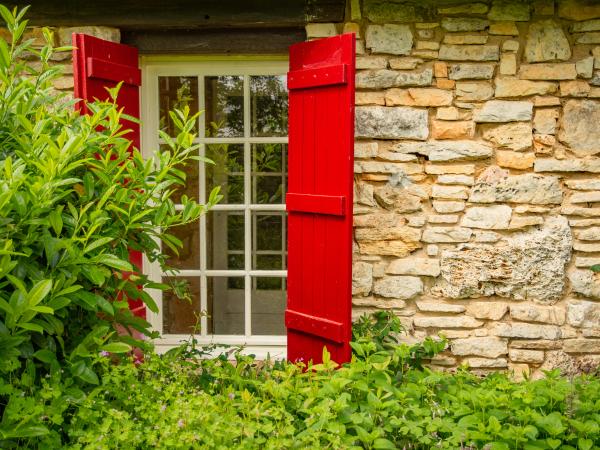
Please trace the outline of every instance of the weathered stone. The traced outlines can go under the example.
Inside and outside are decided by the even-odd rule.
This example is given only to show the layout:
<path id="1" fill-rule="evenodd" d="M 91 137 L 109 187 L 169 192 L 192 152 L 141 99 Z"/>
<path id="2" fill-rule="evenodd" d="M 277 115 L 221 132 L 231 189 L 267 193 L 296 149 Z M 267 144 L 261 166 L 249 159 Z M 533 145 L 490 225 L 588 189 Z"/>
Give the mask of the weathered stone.
<path id="1" fill-rule="evenodd" d="M 492 7 L 488 14 L 488 19 L 500 21 L 506 20 L 507 21 L 528 21 L 530 17 L 530 3 L 528 2 L 509 0 L 494 0 Z"/>
<path id="2" fill-rule="evenodd" d="M 571 288 L 573 292 L 580 294 L 584 296 L 596 299 L 600 299 L 600 280 L 597 274 L 589 270 L 574 269 L 568 273 L 568 277 L 571 284 Z"/>
<path id="3" fill-rule="evenodd" d="M 458 222 L 458 215 L 431 215 L 427 217 L 427 222 L 433 224 L 454 224 Z"/>
<path id="4" fill-rule="evenodd" d="M 450 64 L 449 66 L 448 77 L 453 80 L 474 79 L 491 79 L 494 72 L 494 64 L 483 64 L 463 63 L 458 64 Z"/>
<path id="5" fill-rule="evenodd" d="M 502 22 L 496 22 L 491 24 L 489 30 L 489 34 L 492 35 L 517 36 L 519 35 L 518 29 L 514 22 L 508 21 Z"/>
<path id="6" fill-rule="evenodd" d="M 355 192 L 354 199 L 355 203 L 356 203 L 368 206 L 376 206 L 373 196 L 373 185 L 365 183 L 355 183 L 354 187 L 355 189 L 354 194 Z"/>
<path id="7" fill-rule="evenodd" d="M 496 163 L 498 166 L 512 169 L 523 170 L 529 169 L 533 167 L 535 159 L 535 153 L 532 152 L 524 153 L 507 150 L 508 151 L 496 151 Z"/>
<path id="8" fill-rule="evenodd" d="M 438 50 L 440 45 L 438 42 L 434 41 L 417 41 L 415 45 L 415 49 L 418 50 Z"/>
<path id="9" fill-rule="evenodd" d="M 600 31 L 600 20 L 590 20 L 582 22 L 573 23 L 571 27 L 571 32 L 575 33 L 594 31 Z"/>
<path id="10" fill-rule="evenodd" d="M 354 170 L 355 173 L 365 173 L 388 174 L 399 174 L 403 175 L 410 174 L 417 174 L 422 173 L 422 165 L 415 163 L 391 162 L 376 161 L 370 160 L 368 161 L 355 161 Z"/>
<path id="11" fill-rule="evenodd" d="M 399 105 L 406 106 L 423 106 L 428 107 L 443 106 L 447 106 L 452 104 L 453 97 L 452 92 L 445 90 L 433 88 L 418 88 L 400 89 L 395 88 L 385 91 L 385 103 L 389 106 L 395 106 Z"/>
<path id="12" fill-rule="evenodd" d="M 543 64 L 526 64 L 520 66 L 519 75 L 520 78 L 526 80 L 571 80 L 577 78 L 577 72 L 574 64 L 568 63 L 545 63 Z"/>
<path id="13" fill-rule="evenodd" d="M 527 304 L 522 304 L 518 305 L 511 305 L 510 310 L 510 315 L 512 319 L 517 320 L 531 322 L 538 322 L 556 325 L 562 325 L 565 323 L 566 315 L 564 308 L 555 306 L 549 307 Z"/>
<path id="14" fill-rule="evenodd" d="M 405 222 L 404 218 L 400 215 L 395 214 L 391 213 L 379 213 L 375 214 L 354 215 L 353 220 L 353 225 L 356 227 L 376 228 L 387 227 L 395 227 L 403 225 Z"/>
<path id="15" fill-rule="evenodd" d="M 493 323 L 491 329 L 492 333 L 497 336 L 509 338 L 539 339 L 556 340 L 561 339 L 561 330 L 558 326 L 552 325 L 544 325 L 521 323 Z"/>
<path id="16" fill-rule="evenodd" d="M 585 268 L 589 268 L 594 265 L 600 265 L 600 257 L 576 257 L 575 260 L 575 266 L 578 267 Z"/>
<path id="17" fill-rule="evenodd" d="M 426 317 L 415 317 L 413 322 L 415 327 L 426 328 L 476 328 L 482 325 L 484 323 L 469 316 L 448 316 L 432 317 L 428 316 Z"/>
<path id="18" fill-rule="evenodd" d="M 352 268 L 352 295 L 361 295 L 365 296 L 369 294 L 371 290 L 372 285 L 373 265 L 368 263 L 359 261 L 353 263 Z"/>
<path id="19" fill-rule="evenodd" d="M 501 57 L 499 71 L 501 75 L 515 75 L 517 70 L 517 66 L 516 55 L 512 53 L 504 53 Z"/>
<path id="20" fill-rule="evenodd" d="M 398 55 L 409 55 L 412 48 L 413 38 L 411 29 L 408 25 L 388 24 L 383 25 L 368 25 L 366 33 L 366 46 L 374 53 L 384 53 Z"/>
<path id="21" fill-rule="evenodd" d="M 589 81 L 589 83 L 593 86 L 600 86 L 600 71 L 596 71 L 593 75 L 593 76 Z M 595 63 L 595 66 L 599 65 L 600 63 Z"/>
<path id="22" fill-rule="evenodd" d="M 397 70 L 408 70 L 415 69 L 419 64 L 423 62 L 423 60 L 419 58 L 409 57 L 402 57 L 398 58 L 389 58 L 389 64 L 390 68 Z"/>
<path id="23" fill-rule="evenodd" d="M 78 27 L 68 27 L 60 28 L 58 34 L 60 45 L 65 46 L 72 45 L 72 33 L 80 33 L 96 37 L 101 39 L 119 43 L 121 38 L 119 28 L 114 28 L 99 26 L 80 26 Z"/>
<path id="24" fill-rule="evenodd" d="M 374 198 L 380 206 L 385 209 L 399 213 L 406 213 L 415 212 L 421 210 L 421 202 L 419 197 L 414 195 L 409 194 L 403 186 L 393 182 L 377 188 L 374 191 Z"/>
<path id="25" fill-rule="evenodd" d="M 468 242 L 472 234 L 472 229 L 458 227 L 448 228 L 436 227 L 434 228 L 428 228 L 424 230 L 421 240 L 426 243 L 449 243 Z"/>
<path id="26" fill-rule="evenodd" d="M 509 230 L 516 230 L 525 228 L 533 226 L 542 225 L 544 221 L 543 217 L 537 216 L 513 216 L 509 225 Z"/>
<path id="27" fill-rule="evenodd" d="M 455 140 L 468 139 L 473 137 L 475 133 L 475 124 L 471 121 L 453 121 L 435 120 L 431 122 L 431 137 L 434 139 L 441 139 L 439 140 L 450 139 Z"/>
<path id="28" fill-rule="evenodd" d="M 600 252 L 600 243 L 584 243 L 576 241 L 573 244 L 573 249 L 577 251 L 584 252 L 588 252 L 588 253 L 592 252 L 597 253 L 595 252 Z"/>
<path id="29" fill-rule="evenodd" d="M 383 89 L 393 87 L 424 86 L 431 85 L 433 78 L 433 69 L 425 69 L 421 71 L 401 72 L 393 70 L 383 69 L 378 70 L 374 70 L 358 71 L 356 75 L 356 88 L 361 89 Z"/>
<path id="30" fill-rule="evenodd" d="M 580 159 L 567 159 L 563 160 L 551 159 L 535 159 L 534 168 L 535 172 L 581 172 L 600 173 L 600 159 L 588 159 L 584 160 Z"/>
<path id="31" fill-rule="evenodd" d="M 317 38 L 321 38 L 335 36 L 338 34 L 336 24 L 332 23 L 308 23 L 305 27 L 306 34 L 308 39 Z"/>
<path id="32" fill-rule="evenodd" d="M 401 139 L 403 138 L 425 140 L 429 134 L 428 125 L 428 116 L 427 111 L 404 107 L 361 106 L 356 108 L 356 136 L 361 137 L 387 139 Z"/>
<path id="33" fill-rule="evenodd" d="M 431 301 L 417 301 L 416 303 L 419 310 L 423 312 L 428 312 L 451 313 L 460 313 L 465 311 L 465 307 L 461 305 L 456 305 Z"/>
<path id="34" fill-rule="evenodd" d="M 394 150 L 401 153 L 414 153 L 428 156 L 429 161 L 441 162 L 477 159 L 482 159 L 490 157 L 493 151 L 491 147 L 481 142 L 464 140 L 466 141 L 430 141 L 425 143 L 413 142 L 400 143 L 394 146 Z"/>
<path id="35" fill-rule="evenodd" d="M 591 90 L 591 88 L 587 82 L 580 80 L 574 80 L 570 81 L 560 81 L 560 94 L 564 97 L 568 96 L 575 97 L 587 97 Z"/>
<path id="36" fill-rule="evenodd" d="M 562 200 L 562 191 L 557 177 L 551 176 L 544 176 L 533 174 L 523 174 L 525 175 L 506 176 L 498 180 L 491 182 L 484 179 L 479 179 L 472 189 L 469 197 L 469 201 L 477 203 L 485 203 L 502 202 L 506 201 L 515 203 L 548 204 L 560 204 Z"/>
<path id="37" fill-rule="evenodd" d="M 370 296 L 368 297 L 356 297 L 352 299 L 352 303 L 353 307 L 365 307 L 388 310 L 393 309 L 402 309 L 406 307 L 406 301 L 400 299 L 382 298 L 378 298 Z"/>
<path id="38" fill-rule="evenodd" d="M 492 243 L 500 241 L 502 237 L 501 235 L 497 233 L 492 231 L 488 231 L 476 230 L 475 235 L 473 239 L 474 242 L 488 243 Z"/>
<path id="39" fill-rule="evenodd" d="M 431 194 L 432 198 L 456 200 L 457 199 L 466 199 L 469 195 L 466 187 L 462 186 L 454 186 L 434 185 Z"/>
<path id="40" fill-rule="evenodd" d="M 485 30 L 489 26 L 489 22 L 487 20 L 475 18 L 449 18 L 447 17 L 442 19 L 441 25 L 444 30 L 451 32 L 478 31 Z"/>
<path id="41" fill-rule="evenodd" d="M 506 303 L 490 301 L 482 301 L 478 302 L 474 302 L 470 303 L 467 307 L 467 314 L 479 319 L 484 319 L 496 321 L 501 319 L 506 314 L 508 310 L 508 306 Z"/>
<path id="42" fill-rule="evenodd" d="M 495 96 L 499 98 L 506 97 L 516 97 L 536 95 L 544 95 L 556 93 L 558 89 L 557 83 L 538 81 L 534 81 L 522 80 L 514 78 L 497 78 L 495 81 L 496 87 L 495 92 Z"/>
<path id="43" fill-rule="evenodd" d="M 594 64 L 594 56 L 589 56 L 575 63 L 577 73 L 579 77 L 588 79 L 592 78 L 593 74 Z"/>
<path id="44" fill-rule="evenodd" d="M 563 118 L 560 130 L 558 136 L 559 140 L 569 146 L 572 151 L 578 156 L 583 156 L 594 155 L 600 152 L 600 128 L 598 125 L 600 122 L 600 102 L 591 100 L 568 100 L 563 109 Z"/>
<path id="45" fill-rule="evenodd" d="M 400 5 L 396 1 L 374 0 L 364 0 L 362 12 L 364 17 L 375 23 L 400 22 L 417 22 L 422 21 L 430 14 L 424 5 L 419 5 L 407 3 Z"/>
<path id="46" fill-rule="evenodd" d="M 451 351 L 454 355 L 461 356 L 478 356 L 490 358 L 496 358 L 502 355 L 506 355 L 508 352 L 507 340 L 496 337 L 471 337 L 473 338 L 460 339 L 456 339 L 451 342 Z"/>
<path id="47" fill-rule="evenodd" d="M 540 62 L 558 60 L 565 61 L 570 59 L 571 55 L 571 50 L 569 42 L 561 26 L 553 20 L 545 20 L 536 22 L 530 24 L 524 54 L 524 56 L 527 62 Z"/>
<path id="48" fill-rule="evenodd" d="M 587 33 L 580 35 L 576 38 L 576 43 L 579 44 L 600 44 L 600 32 L 590 32 L 592 33 Z"/>
<path id="49" fill-rule="evenodd" d="M 581 179 L 577 180 L 565 180 L 565 184 L 568 188 L 578 190 L 600 190 L 600 180 L 594 179 Z"/>
<path id="50" fill-rule="evenodd" d="M 385 106 L 385 98 L 383 92 L 368 92 L 357 91 L 355 94 L 355 105 L 378 105 Z"/>
<path id="51" fill-rule="evenodd" d="M 358 141 L 354 143 L 354 156 L 357 158 L 368 158 L 376 156 L 378 152 L 378 146 L 377 142 L 362 142 Z"/>
<path id="52" fill-rule="evenodd" d="M 459 45 L 477 45 L 486 44 L 488 40 L 488 36 L 484 34 L 445 34 L 443 42 L 444 44 Z"/>
<path id="53" fill-rule="evenodd" d="M 593 191 L 595 192 L 573 193 L 569 199 L 570 203 L 583 203 L 600 202 L 600 191 Z"/>
<path id="54" fill-rule="evenodd" d="M 506 40 L 502 45 L 502 51 L 505 52 L 517 52 L 519 48 L 519 42 L 515 40 Z"/>
<path id="55" fill-rule="evenodd" d="M 512 210 L 509 206 L 503 205 L 493 205 L 495 206 L 481 207 L 472 207 L 467 210 L 461 222 L 461 226 L 470 228 L 491 229 L 507 229 L 511 218 Z"/>
<path id="56" fill-rule="evenodd" d="M 600 328 L 600 303 L 587 301 L 573 301 L 568 302 L 567 311 L 567 318 L 569 325 L 580 328 Z"/>
<path id="57" fill-rule="evenodd" d="M 438 184 L 456 184 L 468 186 L 472 186 L 474 183 L 474 179 L 472 176 L 462 175 L 453 175 L 449 174 L 447 175 L 442 175 L 438 176 L 437 181 Z"/>
<path id="58" fill-rule="evenodd" d="M 485 14 L 488 10 L 488 6 L 483 3 L 467 3 L 467 4 L 447 6 L 443 7 L 438 7 L 438 14 L 447 14 L 451 15 L 456 14 Z"/>
<path id="59" fill-rule="evenodd" d="M 555 340 L 511 340 L 509 345 L 511 349 L 512 348 L 536 349 L 541 350 L 553 350 L 558 349 L 562 347 L 562 342 Z"/>
<path id="60" fill-rule="evenodd" d="M 558 97 L 552 96 L 536 96 L 538 97 L 534 97 L 533 102 L 534 100 L 534 106 L 538 107 L 559 106 L 561 105 L 560 99 Z"/>
<path id="61" fill-rule="evenodd" d="M 413 298 L 423 292 L 423 283 L 419 277 L 407 276 L 388 276 L 374 282 L 373 291 L 376 294 L 384 297 L 395 298 L 406 300 Z"/>
<path id="62" fill-rule="evenodd" d="M 595 2 L 587 0 L 561 0 L 558 4 L 558 13 L 560 17 L 576 21 L 581 21 L 591 19 L 600 18 L 600 5 Z"/>
<path id="63" fill-rule="evenodd" d="M 532 136 L 532 128 L 530 123 L 520 122 L 497 125 L 483 126 L 482 131 L 483 138 L 492 142 L 502 148 L 506 148 L 518 151 L 526 150 L 531 147 L 533 141 Z"/>
<path id="64" fill-rule="evenodd" d="M 544 134 L 555 134 L 556 128 L 556 122 L 559 116 L 558 111 L 554 109 L 537 109 L 535 113 L 533 124 L 534 124 L 534 129 L 537 133 Z"/>
<path id="65" fill-rule="evenodd" d="M 503 358 L 492 359 L 482 358 L 467 358 L 462 362 L 471 368 L 482 369 L 495 369 L 506 368 L 508 365 L 507 359 Z"/>
<path id="66" fill-rule="evenodd" d="M 563 344 L 563 351 L 567 353 L 600 353 L 600 339 L 566 339 Z"/>
<path id="67" fill-rule="evenodd" d="M 440 89 L 443 89 L 450 90 L 454 89 L 456 83 L 454 80 L 450 80 L 446 78 L 437 78 L 436 81 L 436 87 Z"/>
<path id="68" fill-rule="evenodd" d="M 396 225 L 398 226 L 376 227 L 360 227 L 355 229 L 355 236 L 357 241 L 369 241 L 392 240 L 400 239 L 409 243 L 418 241 L 420 237 L 420 232 L 412 228 L 402 225 Z"/>
<path id="69" fill-rule="evenodd" d="M 480 101 L 487 100 L 493 97 L 494 93 L 493 87 L 487 82 L 463 82 L 456 82 L 456 92 L 457 100 L 466 101 Z"/>
<path id="70" fill-rule="evenodd" d="M 545 226 L 540 230 L 531 230 L 517 234 L 503 240 L 502 245 L 496 246 L 481 244 L 468 244 L 457 250 L 443 251 L 440 262 L 442 280 L 439 285 L 442 295 L 451 298 L 464 298 L 495 295 L 520 299 L 527 299 L 542 303 L 551 304 L 560 299 L 564 288 L 564 275 L 565 265 L 570 259 L 572 238 L 567 220 L 560 216 L 547 219 Z M 427 238 L 425 229 L 423 239 Z"/>
<path id="71" fill-rule="evenodd" d="M 493 100 L 485 102 L 484 107 L 474 112 L 474 122 L 504 122 L 527 121 L 532 119 L 533 104 L 529 102 L 519 101 L 510 101 Z"/>
<path id="72" fill-rule="evenodd" d="M 520 362 L 534 364 L 538 364 L 544 362 L 544 352 L 539 350 L 515 349 L 509 349 L 509 359 L 514 362 Z"/>
<path id="73" fill-rule="evenodd" d="M 441 213 L 453 213 L 463 211 L 465 207 L 465 203 L 457 201 L 435 201 L 435 199 L 432 203 L 434 208 L 436 212 Z"/>
<path id="74" fill-rule="evenodd" d="M 443 60 L 458 61 L 499 61 L 499 49 L 498 45 L 451 45 L 443 44 L 440 49 L 439 54 L 439 59 Z"/>
<path id="75" fill-rule="evenodd" d="M 403 259 L 397 259 L 392 261 L 385 271 L 390 274 L 401 275 L 431 276 L 434 277 L 438 276 L 440 272 L 439 261 L 435 259 L 421 258 L 407 258 Z"/>
<path id="76" fill-rule="evenodd" d="M 431 164 L 427 164 L 425 168 L 425 173 L 434 175 L 451 174 L 473 174 L 475 170 L 474 164 L 453 164 L 449 165 Z"/>

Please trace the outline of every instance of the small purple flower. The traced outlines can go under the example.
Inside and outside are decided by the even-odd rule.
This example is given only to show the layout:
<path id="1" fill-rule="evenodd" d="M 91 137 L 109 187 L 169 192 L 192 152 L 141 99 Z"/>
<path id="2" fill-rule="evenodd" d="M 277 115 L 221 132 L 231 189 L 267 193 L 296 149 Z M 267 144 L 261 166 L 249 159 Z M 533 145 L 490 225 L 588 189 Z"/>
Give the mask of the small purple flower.
<path id="1" fill-rule="evenodd" d="M 233 400 L 235 398 L 235 394 L 232 392 L 233 393 L 229 393 L 228 396 L 230 400 Z"/>
<path id="2" fill-rule="evenodd" d="M 160 412 L 164 412 L 165 411 L 167 407 L 166 405 L 162 405 L 160 409 L 162 411 Z"/>
<path id="3" fill-rule="evenodd" d="M 179 428 L 183 428 L 185 424 L 184 420 L 182 419 L 180 419 L 177 423 L 177 424 Z"/>
<path id="4" fill-rule="evenodd" d="M 110 354 L 109 352 L 105 351 L 101 351 L 100 354 L 100 356 L 104 357 L 108 357 Z"/>

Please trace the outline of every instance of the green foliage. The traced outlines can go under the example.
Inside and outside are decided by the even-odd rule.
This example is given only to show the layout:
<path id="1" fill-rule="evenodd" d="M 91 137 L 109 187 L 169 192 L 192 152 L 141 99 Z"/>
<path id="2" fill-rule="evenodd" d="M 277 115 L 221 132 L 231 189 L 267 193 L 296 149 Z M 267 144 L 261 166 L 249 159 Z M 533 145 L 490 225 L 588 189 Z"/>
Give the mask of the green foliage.
<path id="1" fill-rule="evenodd" d="M 49 65 L 53 52 L 70 50 L 66 48 L 53 49 L 51 31 L 43 30 L 48 44 L 39 49 L 23 38 L 27 23 L 22 17 L 25 11 L 10 11 L 0 4 L 0 13 L 12 35 L 11 43 L 0 39 L 0 415 L 0 448 L 23 437 L 40 435 L 48 431 L 40 422 L 39 406 L 28 395 L 50 395 L 38 392 L 49 381 L 62 388 L 55 401 L 67 406 L 81 399 L 89 386 L 100 384 L 99 354 L 111 353 L 116 360 L 136 346 L 148 346 L 133 338 L 134 333 L 150 335 L 149 324 L 131 313 L 125 297 L 142 302 L 155 313 L 158 308 L 146 290 L 169 288 L 150 280 L 129 262 L 129 250 L 141 251 L 149 261 L 158 261 L 165 270 L 170 270 L 157 242 L 161 241 L 176 252 L 182 243 L 170 233 L 172 228 L 195 220 L 219 199 L 218 191 L 214 190 L 205 206 L 183 196 L 181 209 L 176 209 L 171 197 L 176 189 L 185 183 L 184 165 L 197 162 L 191 130 L 198 119 L 185 108 L 170 115 L 177 132 L 175 136 L 161 135 L 168 148 L 149 159 L 143 158 L 138 149 L 131 149 L 126 130 L 120 126 L 120 119 L 130 119 L 116 105 L 119 87 L 109 90 L 111 100 L 89 104 L 90 115 L 80 115 L 74 111 L 75 102 L 53 90 L 52 83 L 61 73 L 61 67 Z"/>

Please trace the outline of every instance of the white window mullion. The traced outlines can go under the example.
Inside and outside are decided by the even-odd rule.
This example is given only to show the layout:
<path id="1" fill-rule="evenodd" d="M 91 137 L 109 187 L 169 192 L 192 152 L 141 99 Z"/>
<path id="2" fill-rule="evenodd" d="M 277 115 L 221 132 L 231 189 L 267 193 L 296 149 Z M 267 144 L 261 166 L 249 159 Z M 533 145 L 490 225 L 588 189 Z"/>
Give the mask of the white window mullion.
<path id="1" fill-rule="evenodd" d="M 252 168 L 251 153 L 251 145 L 248 139 L 251 133 L 250 114 L 250 79 L 249 75 L 244 75 L 243 91 L 244 117 L 244 201 L 245 207 L 244 211 L 245 253 L 245 279 L 244 312 L 245 324 L 244 328 L 246 337 L 252 336 L 251 321 L 251 296 L 252 288 L 250 272 L 252 268 L 252 221 L 250 205 L 252 203 L 251 190 L 251 172 Z"/>
<path id="2" fill-rule="evenodd" d="M 207 215 L 203 214 L 199 220 L 200 232 L 199 238 L 200 250 L 200 312 L 202 313 L 201 322 L 201 336 L 208 336 L 208 319 L 205 313 L 208 311 L 208 299 L 207 278 L 205 273 L 207 269 L 207 245 L 206 241 L 207 231 Z M 200 144 L 199 151 L 199 155 L 203 157 L 206 155 L 206 146 L 204 142 L 206 130 L 205 129 L 205 120 L 203 111 L 205 111 L 204 86 L 204 75 L 198 74 L 198 105 L 201 112 L 199 118 L 198 133 Z M 206 189 L 206 169 L 205 165 L 202 161 L 198 161 L 199 167 L 199 188 L 200 204 L 206 203 L 207 196 Z"/>

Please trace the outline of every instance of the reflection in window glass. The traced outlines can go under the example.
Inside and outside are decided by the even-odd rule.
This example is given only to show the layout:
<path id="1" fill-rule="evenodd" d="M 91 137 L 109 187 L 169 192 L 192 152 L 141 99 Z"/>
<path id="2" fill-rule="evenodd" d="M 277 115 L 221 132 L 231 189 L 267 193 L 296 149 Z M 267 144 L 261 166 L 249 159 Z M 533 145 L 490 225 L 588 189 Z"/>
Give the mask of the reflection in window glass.
<path id="1" fill-rule="evenodd" d="M 251 124 L 252 136 L 283 136 L 287 135 L 287 121 L 288 99 L 287 92 L 286 77 L 282 75 L 268 75 L 264 76 L 250 76 L 251 110 Z"/>
<path id="2" fill-rule="evenodd" d="M 171 285 L 174 284 L 179 284 L 187 282 L 187 288 L 189 295 L 189 299 L 178 299 L 176 295 L 171 291 L 163 293 L 162 309 L 163 315 L 163 333 L 168 334 L 190 334 L 194 332 L 196 326 L 199 322 L 200 306 L 200 279 L 197 277 L 163 277 L 163 283 Z"/>
<path id="3" fill-rule="evenodd" d="M 252 335 L 285 335 L 284 315 L 286 304 L 286 295 L 285 278 L 265 277 L 253 277 L 252 301 L 251 314 Z"/>
<path id="4" fill-rule="evenodd" d="M 207 269 L 221 270 L 225 269 L 234 270 L 240 270 L 244 269 L 244 218 L 243 211 L 222 211 L 212 210 L 207 217 Z"/>
<path id="5" fill-rule="evenodd" d="M 244 293 L 244 281 L 243 277 L 207 277 L 208 311 L 208 334 L 231 335 L 240 335 L 244 334 L 244 318 L 245 314 Z"/>
<path id="6" fill-rule="evenodd" d="M 182 109 L 187 105 L 190 109 L 190 113 L 194 114 L 198 112 L 198 81 L 197 77 L 159 77 L 159 128 L 171 136 L 175 136 L 175 129 L 169 115 L 169 111 L 176 109 Z"/>
<path id="7" fill-rule="evenodd" d="M 206 146 L 205 156 L 214 162 L 214 164 L 206 164 L 205 168 L 206 172 L 206 192 L 210 192 L 215 186 L 220 186 L 223 197 L 220 204 L 239 204 L 244 203 L 244 148 L 243 144 L 212 144 Z"/>
<path id="8" fill-rule="evenodd" d="M 243 136 L 244 130 L 243 103 L 243 76 L 208 76 L 204 78 L 205 82 L 205 124 L 207 137 L 236 137 Z"/>
<path id="9" fill-rule="evenodd" d="M 200 269 L 200 264 L 199 257 L 200 253 L 199 234 L 199 222 L 196 221 L 185 225 L 174 227 L 169 230 L 169 234 L 173 235 L 182 242 L 182 248 L 178 250 L 178 255 L 170 249 L 167 245 L 163 243 L 163 252 L 169 256 L 167 264 L 172 267 L 179 269 Z"/>
<path id="10" fill-rule="evenodd" d="M 271 143 L 267 144 L 252 144 L 252 202 L 259 204 L 281 204 L 285 202 L 284 193 L 286 189 L 287 179 L 287 145 L 278 143 Z"/>

